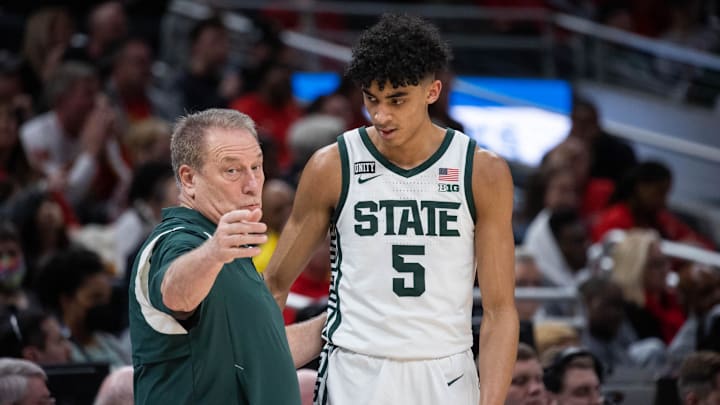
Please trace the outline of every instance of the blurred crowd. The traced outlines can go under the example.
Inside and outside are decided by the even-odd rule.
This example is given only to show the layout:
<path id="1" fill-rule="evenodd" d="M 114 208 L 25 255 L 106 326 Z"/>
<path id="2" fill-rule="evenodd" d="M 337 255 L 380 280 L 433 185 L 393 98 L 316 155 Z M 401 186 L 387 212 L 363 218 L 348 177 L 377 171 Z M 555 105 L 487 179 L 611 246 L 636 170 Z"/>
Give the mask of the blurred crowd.
<path id="1" fill-rule="evenodd" d="M 176 205 L 178 192 L 168 153 L 172 122 L 182 113 L 216 107 L 233 108 L 249 114 L 257 123 L 265 158 L 264 221 L 268 226 L 269 241 L 255 261 L 259 272 L 265 268 L 293 203 L 294 191 L 304 164 L 317 149 L 332 142 L 345 130 L 368 124 L 362 108 L 362 95 L 354 85 L 343 80 L 335 91 L 303 105 L 294 98 L 291 81 L 297 55 L 279 39 L 284 20 L 257 19 L 262 34 L 252 44 L 242 69 L 231 68 L 230 33 L 221 19 L 214 16 L 196 23 L 188 34 L 184 63 L 167 76 L 156 73 L 157 35 L 136 27 L 148 27 L 121 2 L 104 2 L 82 11 L 58 6 L 29 11 L 22 37 L 0 52 L 0 357 L 28 360 L 29 364 L 0 359 L 0 381 L 11 373 L 45 380 L 44 366 L 90 362 L 108 364 L 113 372 L 107 385 L 128 384 L 127 367 L 131 362 L 127 325 L 128 272 L 140 245 L 159 219 L 161 208 Z M 701 350 L 720 351 L 720 270 L 706 264 L 667 257 L 660 248 L 663 239 L 714 250 L 718 242 L 696 230 L 668 208 L 667 200 L 674 178 L 663 162 L 638 161 L 631 145 L 602 131 L 598 112 L 591 101 L 577 97 L 572 105 L 572 126 L 566 138 L 546 154 L 541 163 L 526 180 L 518 183 L 519 196 L 515 216 L 517 287 L 569 287 L 578 292 L 579 304 L 533 300 L 518 300 L 528 354 L 518 354 L 518 364 L 569 346 L 581 346 L 593 354 L 604 370 L 653 366 L 659 376 L 677 376 L 687 355 Z M 292 289 L 284 315 L 287 323 L 303 320 L 324 309 L 330 275 L 328 246 L 318 251 Z M 593 3 L 596 14 L 610 7 L 612 20 L 632 21 L 631 29 L 644 34 L 686 36 L 674 25 L 664 34 L 649 25 L 640 0 L 631 6 L 611 8 L 611 2 L 555 2 L 555 9 Z M 431 110 L 435 122 L 463 130 L 448 112 L 448 98 L 443 96 Z M 667 18 L 676 16 L 685 2 L 672 2 Z M 448 95 L 453 75 L 442 76 Z M 580 325 L 567 320 L 583 319 Z"/>

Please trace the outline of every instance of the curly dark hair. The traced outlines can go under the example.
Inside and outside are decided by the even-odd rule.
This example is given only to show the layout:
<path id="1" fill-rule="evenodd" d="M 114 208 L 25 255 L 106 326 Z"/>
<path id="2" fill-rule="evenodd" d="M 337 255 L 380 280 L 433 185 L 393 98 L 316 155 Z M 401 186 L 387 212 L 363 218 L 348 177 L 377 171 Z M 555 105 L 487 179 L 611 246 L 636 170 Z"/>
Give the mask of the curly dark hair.
<path id="1" fill-rule="evenodd" d="M 437 28 L 427 21 L 415 16 L 391 14 L 384 14 L 378 23 L 363 32 L 352 50 L 352 59 L 346 71 L 346 75 L 362 88 L 369 88 L 372 82 L 376 81 L 380 89 L 388 82 L 394 87 L 417 85 L 424 77 L 445 70 L 451 58 L 451 50 L 447 43 L 443 41 Z"/>

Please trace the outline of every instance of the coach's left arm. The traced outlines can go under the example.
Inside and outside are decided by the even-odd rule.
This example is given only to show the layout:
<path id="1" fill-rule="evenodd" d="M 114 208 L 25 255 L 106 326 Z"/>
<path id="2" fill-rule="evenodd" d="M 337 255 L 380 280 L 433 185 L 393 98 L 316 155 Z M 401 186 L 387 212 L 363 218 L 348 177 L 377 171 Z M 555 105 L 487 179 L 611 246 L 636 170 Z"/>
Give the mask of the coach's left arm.
<path id="1" fill-rule="evenodd" d="M 503 159 L 492 153 L 478 149 L 474 155 L 472 188 L 476 212 L 475 237 L 475 252 L 479 285 L 482 297 L 483 314 L 479 338 L 479 348 L 478 365 L 480 381 L 480 405 L 503 405 L 512 377 L 519 337 L 519 323 L 514 298 L 514 240 L 512 231 L 513 187 L 512 178 L 507 164 Z"/>
<path id="2" fill-rule="evenodd" d="M 328 314 L 324 313 L 302 322 L 286 326 L 286 332 L 289 346 L 295 367 L 299 368 L 305 365 L 317 357 L 320 353 L 324 344 L 321 333 Z"/>

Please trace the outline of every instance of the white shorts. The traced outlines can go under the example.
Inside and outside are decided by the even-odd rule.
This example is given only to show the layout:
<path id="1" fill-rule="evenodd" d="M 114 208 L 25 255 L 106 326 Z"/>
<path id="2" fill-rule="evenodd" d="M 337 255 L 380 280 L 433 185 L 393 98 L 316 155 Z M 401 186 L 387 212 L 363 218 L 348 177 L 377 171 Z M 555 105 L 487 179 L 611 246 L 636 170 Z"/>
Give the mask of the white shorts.
<path id="1" fill-rule="evenodd" d="M 479 383 L 477 371 L 471 350 L 442 358 L 426 360 L 398 360 L 368 356 L 334 347 L 323 352 L 316 388 L 315 405 L 395 405 L 402 404 L 425 405 L 451 404 L 456 405 L 477 405 L 479 401 Z"/>

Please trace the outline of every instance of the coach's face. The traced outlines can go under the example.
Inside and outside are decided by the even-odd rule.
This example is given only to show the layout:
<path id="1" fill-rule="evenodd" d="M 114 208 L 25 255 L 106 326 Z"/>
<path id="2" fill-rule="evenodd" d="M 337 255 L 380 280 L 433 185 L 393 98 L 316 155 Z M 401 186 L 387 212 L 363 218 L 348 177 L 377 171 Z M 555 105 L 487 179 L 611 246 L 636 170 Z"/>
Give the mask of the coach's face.
<path id="1" fill-rule="evenodd" d="M 186 204 L 202 213 L 206 217 L 216 223 L 223 214 L 238 209 L 261 209 L 261 197 L 264 180 L 262 151 L 256 138 L 248 130 L 211 128 L 206 134 L 203 153 L 204 159 L 201 169 L 196 170 L 184 165 L 180 167 L 179 172 L 183 188 L 183 198 Z"/>

